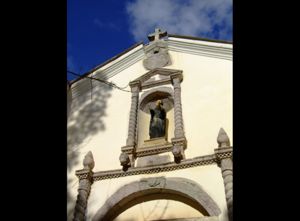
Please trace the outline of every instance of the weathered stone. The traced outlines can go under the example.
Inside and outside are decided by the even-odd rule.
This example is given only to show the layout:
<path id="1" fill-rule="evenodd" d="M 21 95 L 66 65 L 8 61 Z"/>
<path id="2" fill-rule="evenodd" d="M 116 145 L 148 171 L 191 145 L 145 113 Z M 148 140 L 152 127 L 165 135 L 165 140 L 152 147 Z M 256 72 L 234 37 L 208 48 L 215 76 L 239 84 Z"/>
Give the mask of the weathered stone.
<path id="1" fill-rule="evenodd" d="M 151 178 L 147 178 L 141 179 L 139 183 L 140 189 L 141 190 L 147 189 L 150 188 L 165 188 L 166 182 L 166 178 L 164 177 L 155 177 Z"/>
<path id="2" fill-rule="evenodd" d="M 89 151 L 85 156 L 83 162 L 84 169 L 88 169 L 91 170 L 93 169 L 95 164 L 94 162 L 93 155 L 91 151 Z"/>
<path id="3" fill-rule="evenodd" d="M 123 152 L 120 154 L 120 155 L 119 159 L 122 166 L 124 166 L 128 164 L 129 164 L 130 160 L 128 154 Z"/>
<path id="4" fill-rule="evenodd" d="M 217 139 L 217 140 L 219 147 L 228 147 L 230 146 L 230 142 L 229 138 L 227 134 L 223 128 L 220 128 L 219 133 Z"/>
<path id="5" fill-rule="evenodd" d="M 154 41 L 158 40 L 163 37 L 167 36 L 167 31 L 162 30 L 159 28 L 155 28 L 155 32 L 148 35 L 148 38 L 150 41 Z"/>
<path id="6" fill-rule="evenodd" d="M 160 137 L 158 138 L 154 138 L 147 140 L 144 141 L 144 143 L 141 148 L 154 147 L 152 146 L 163 145 L 168 144 L 168 140 L 167 142 L 166 137 Z"/>
<path id="7" fill-rule="evenodd" d="M 152 155 L 148 156 L 140 157 L 137 159 L 137 163 L 136 167 L 141 167 L 152 166 L 157 165 L 164 164 L 172 162 L 172 161 L 169 155 L 159 155 L 155 154 L 157 155 Z"/>
<path id="8" fill-rule="evenodd" d="M 168 32 L 163 32 L 159 29 L 155 29 L 155 33 L 148 35 L 149 40 L 153 41 L 148 44 L 150 45 L 144 46 L 144 50 L 146 55 L 146 59 L 143 62 L 144 67 L 149 70 L 152 70 L 156 68 L 161 68 L 170 64 L 171 64 L 171 61 L 170 56 L 168 53 L 168 47 L 167 43 L 162 40 L 160 40 L 160 38 L 166 36 Z"/>
<path id="9" fill-rule="evenodd" d="M 94 167 L 94 161 L 93 156 L 91 151 L 89 151 L 85 156 L 84 160 L 83 161 L 84 169 L 76 171 L 76 175 L 77 175 L 79 179 L 79 183 L 77 199 L 74 212 L 74 216 L 73 221 L 84 221 L 85 219 L 85 213 L 87 205 L 87 201 L 90 193 L 92 182 L 93 184 L 93 174 L 92 170 Z"/>
<path id="10" fill-rule="evenodd" d="M 177 200 L 190 205 L 191 199 L 194 203 L 194 206 L 203 214 L 206 216 L 216 217 L 220 215 L 221 211 L 219 207 L 209 195 L 195 182 L 191 180 L 184 178 L 176 178 L 154 177 L 150 177 L 152 178 L 147 178 L 136 181 L 122 187 L 115 192 L 112 196 L 108 198 L 103 207 L 98 210 L 92 220 L 93 221 L 100 221 L 104 220 L 109 221 L 113 220 L 116 217 L 122 212 L 121 207 L 127 206 L 125 205 L 130 202 L 131 206 L 142 202 L 141 198 L 151 200 L 155 199 L 159 199 L 160 193 L 169 194 L 170 199 Z"/>

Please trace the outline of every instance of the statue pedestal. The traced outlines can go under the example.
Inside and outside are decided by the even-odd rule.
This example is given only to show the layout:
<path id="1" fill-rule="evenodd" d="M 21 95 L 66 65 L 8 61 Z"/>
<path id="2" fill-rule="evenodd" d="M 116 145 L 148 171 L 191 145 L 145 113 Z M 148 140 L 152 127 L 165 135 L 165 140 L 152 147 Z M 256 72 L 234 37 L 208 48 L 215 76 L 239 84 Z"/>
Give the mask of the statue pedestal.
<path id="1" fill-rule="evenodd" d="M 153 138 L 149 140 L 145 140 L 143 146 L 142 144 L 141 148 L 146 148 L 156 146 L 164 145 L 169 143 L 166 138 L 167 137 L 159 137 L 157 138 Z"/>
<path id="2" fill-rule="evenodd" d="M 173 147 L 172 143 L 168 142 L 166 137 L 160 137 L 158 138 L 153 138 L 149 140 L 145 140 L 143 144 L 136 149 L 136 156 L 139 157 L 147 156 L 152 155 L 168 152 L 172 151 L 172 147 Z"/>

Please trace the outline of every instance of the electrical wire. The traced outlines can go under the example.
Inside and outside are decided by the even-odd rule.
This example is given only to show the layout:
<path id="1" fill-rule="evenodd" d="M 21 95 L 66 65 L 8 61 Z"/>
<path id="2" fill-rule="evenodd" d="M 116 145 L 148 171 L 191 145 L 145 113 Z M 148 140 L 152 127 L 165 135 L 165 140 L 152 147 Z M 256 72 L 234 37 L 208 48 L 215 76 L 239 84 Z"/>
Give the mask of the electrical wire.
<path id="1" fill-rule="evenodd" d="M 81 77 L 86 78 L 93 80 L 95 80 L 105 84 L 109 86 L 120 90 L 126 92 L 132 92 L 128 90 L 125 90 L 126 87 L 127 89 L 128 85 L 124 87 L 120 87 L 115 84 L 111 82 L 106 81 L 101 79 L 96 78 L 87 76 L 83 76 L 72 71 L 67 70 L 67 72 L 73 75 Z"/>

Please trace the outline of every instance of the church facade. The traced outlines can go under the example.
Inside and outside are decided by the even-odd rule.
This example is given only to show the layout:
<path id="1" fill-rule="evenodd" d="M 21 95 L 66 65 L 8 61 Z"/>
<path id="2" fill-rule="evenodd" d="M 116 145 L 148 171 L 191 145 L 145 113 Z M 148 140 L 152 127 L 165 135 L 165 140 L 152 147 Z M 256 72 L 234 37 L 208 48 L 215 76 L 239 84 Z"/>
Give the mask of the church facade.
<path id="1" fill-rule="evenodd" d="M 231 42 L 220 41 L 186 36 L 172 35 L 157 28 L 154 33 L 148 35 L 149 44 L 139 43 L 95 68 L 84 76 L 70 83 L 68 89 L 68 220 L 86 220 L 90 221 L 111 220 L 125 221 L 138 220 L 166 220 L 232 221 L 232 46 Z"/>

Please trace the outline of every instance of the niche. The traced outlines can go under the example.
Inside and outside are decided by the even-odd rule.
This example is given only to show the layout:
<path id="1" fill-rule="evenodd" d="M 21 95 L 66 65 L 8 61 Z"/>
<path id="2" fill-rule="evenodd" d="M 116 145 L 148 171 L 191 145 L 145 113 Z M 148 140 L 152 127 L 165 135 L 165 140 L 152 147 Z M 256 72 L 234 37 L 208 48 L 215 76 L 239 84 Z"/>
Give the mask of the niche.
<path id="1" fill-rule="evenodd" d="M 173 92 L 172 88 L 166 87 L 163 87 L 154 89 L 147 91 L 141 95 L 141 101 L 139 106 L 138 123 L 138 129 L 137 133 L 138 147 L 136 148 L 145 148 L 149 147 L 156 146 L 166 145 L 170 143 L 170 137 L 172 137 L 174 130 L 174 113 L 173 109 L 174 105 L 173 95 L 172 97 Z M 150 127 L 151 115 L 150 110 L 155 108 L 159 99 L 162 103 L 162 107 L 165 111 L 166 115 L 165 132 L 164 137 L 150 138 Z"/>

